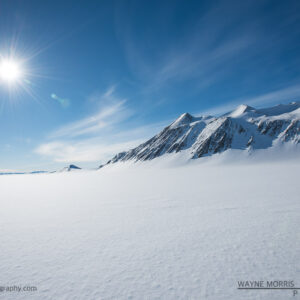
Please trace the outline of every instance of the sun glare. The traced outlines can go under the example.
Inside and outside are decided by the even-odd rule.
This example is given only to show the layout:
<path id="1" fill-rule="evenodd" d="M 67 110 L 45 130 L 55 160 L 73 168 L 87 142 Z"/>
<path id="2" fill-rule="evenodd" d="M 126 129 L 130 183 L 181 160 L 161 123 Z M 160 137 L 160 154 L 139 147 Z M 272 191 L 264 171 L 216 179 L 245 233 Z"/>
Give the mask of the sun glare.
<path id="1" fill-rule="evenodd" d="M 8 83 L 13 83 L 17 81 L 21 78 L 22 73 L 21 69 L 17 62 L 13 60 L 7 60 L 3 59 L 0 63 L 0 79 Z"/>

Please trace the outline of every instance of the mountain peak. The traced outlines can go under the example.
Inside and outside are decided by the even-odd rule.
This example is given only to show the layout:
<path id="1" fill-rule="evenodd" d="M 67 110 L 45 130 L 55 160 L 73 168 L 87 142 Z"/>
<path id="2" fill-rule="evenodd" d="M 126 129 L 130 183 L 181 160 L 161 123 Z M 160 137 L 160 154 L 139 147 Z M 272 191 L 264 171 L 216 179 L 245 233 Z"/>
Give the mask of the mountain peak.
<path id="1" fill-rule="evenodd" d="M 70 164 L 68 168 L 69 169 L 81 169 L 81 168 L 75 165 L 71 164 Z"/>
<path id="2" fill-rule="evenodd" d="M 194 117 L 190 114 L 186 112 L 186 113 L 183 114 L 178 117 L 180 118 L 178 118 L 171 124 L 171 128 L 175 128 L 179 126 L 184 125 L 191 123 L 194 119 Z"/>
<path id="3" fill-rule="evenodd" d="M 230 112 L 229 116 L 232 117 L 238 117 L 247 112 L 255 112 L 255 108 L 254 108 L 250 106 L 245 104 L 240 104 L 242 105 L 239 105 L 236 109 L 231 112 Z"/>
<path id="4" fill-rule="evenodd" d="M 81 170 L 81 168 L 73 164 L 69 164 L 71 165 L 65 167 L 60 171 L 63 172 L 69 172 L 75 170 Z"/>

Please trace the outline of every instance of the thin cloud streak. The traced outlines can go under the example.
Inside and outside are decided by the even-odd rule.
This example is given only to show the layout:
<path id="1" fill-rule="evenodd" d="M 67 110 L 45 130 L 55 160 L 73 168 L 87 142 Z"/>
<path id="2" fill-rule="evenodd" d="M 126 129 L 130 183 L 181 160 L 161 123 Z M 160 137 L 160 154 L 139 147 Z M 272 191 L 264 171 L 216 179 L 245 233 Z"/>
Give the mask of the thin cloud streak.
<path id="1" fill-rule="evenodd" d="M 242 98 L 237 99 L 228 103 L 224 105 L 217 106 L 205 111 L 195 114 L 198 115 L 219 115 L 228 112 L 232 110 L 237 106 L 241 104 L 244 104 L 252 106 L 256 106 L 260 107 L 266 105 L 270 105 L 277 104 L 281 102 L 290 102 L 300 100 L 300 85 L 294 85 L 289 87 L 260 95 L 254 97 Z"/>
<path id="2" fill-rule="evenodd" d="M 118 132 L 100 137 L 80 139 L 79 141 L 69 140 L 61 140 L 57 139 L 48 143 L 44 143 L 37 147 L 34 152 L 42 156 L 51 158 L 55 162 L 73 163 L 92 162 L 105 163 L 107 160 L 112 158 L 117 153 L 128 150 L 139 145 L 155 134 L 165 126 L 171 122 L 167 121 L 151 124 L 128 130 L 116 130 Z"/>
<path id="3" fill-rule="evenodd" d="M 235 26 L 237 23 L 242 22 L 242 14 L 235 14 L 226 3 L 219 2 L 213 6 L 200 17 L 199 20 L 193 23 L 193 29 L 178 37 L 175 42 L 168 45 L 161 45 L 158 50 L 159 55 L 154 54 L 154 56 L 144 51 L 145 47 L 142 40 L 134 36 L 134 28 L 131 20 L 124 18 L 120 12 L 116 19 L 116 31 L 119 39 L 124 48 L 128 63 L 132 71 L 142 82 L 146 83 L 145 90 L 151 91 L 163 88 L 169 82 L 175 82 L 191 79 L 197 79 L 197 84 L 198 88 L 209 86 L 232 71 L 227 66 L 238 65 L 240 61 L 248 58 L 256 52 L 256 46 L 258 42 L 264 40 L 257 29 L 259 22 L 244 23 L 239 26 Z M 240 9 L 246 13 L 252 10 L 254 5 L 250 3 L 242 3 L 236 2 Z M 224 34 L 226 30 L 230 30 L 231 36 Z M 220 19 L 220 15 L 228 17 Z M 151 40 L 152 36 L 147 37 Z"/>
<path id="4" fill-rule="evenodd" d="M 67 142 L 57 141 L 40 145 L 35 151 L 37 154 L 50 157 L 56 162 L 72 163 L 73 162 L 101 162 L 103 163 L 112 157 L 112 153 L 118 153 L 138 145 L 142 140 L 137 140 L 120 143 L 110 144 L 106 144 L 100 141 L 90 140 L 84 140 L 86 141 L 76 142 L 69 141 Z"/>
<path id="5" fill-rule="evenodd" d="M 126 100 L 119 102 L 110 106 L 103 108 L 98 113 L 78 121 L 65 126 L 57 130 L 53 133 L 51 135 L 52 138 L 56 137 L 64 137 L 62 136 L 73 137 L 79 136 L 81 135 L 94 133 L 119 121 L 125 118 L 128 114 L 124 107 Z M 119 115 L 116 117 L 117 113 Z"/>
<path id="6" fill-rule="evenodd" d="M 64 126 L 54 131 L 48 138 L 51 140 L 41 144 L 33 151 L 42 156 L 51 158 L 55 162 L 63 162 L 67 163 L 74 162 L 104 162 L 119 152 L 128 150 L 138 145 L 155 134 L 168 123 L 164 122 L 154 123 L 137 127 L 131 128 L 124 126 L 125 122 L 134 112 L 128 108 L 126 99 L 121 99 L 115 95 L 115 86 L 111 86 L 105 93 L 98 95 L 92 95 L 92 101 L 98 100 L 98 101 L 107 103 L 97 113 Z"/>
<path id="7" fill-rule="evenodd" d="M 126 119 L 130 116 L 133 112 L 126 107 L 127 100 L 118 98 L 114 94 L 115 90 L 115 86 L 111 86 L 104 94 L 97 97 L 100 102 L 104 102 L 108 103 L 97 112 L 97 113 L 77 121 L 64 126 L 56 130 L 50 134 L 49 138 L 55 138 L 66 137 L 68 138 L 97 133 L 102 129 L 109 127 Z M 92 97 L 95 98 L 95 96 Z"/>

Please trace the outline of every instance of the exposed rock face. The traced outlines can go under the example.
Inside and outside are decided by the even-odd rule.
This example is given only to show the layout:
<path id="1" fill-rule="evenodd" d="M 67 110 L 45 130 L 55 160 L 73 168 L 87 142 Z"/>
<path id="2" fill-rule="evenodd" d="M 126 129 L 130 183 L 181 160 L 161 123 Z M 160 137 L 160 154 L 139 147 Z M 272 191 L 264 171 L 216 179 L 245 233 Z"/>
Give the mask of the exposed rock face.
<path id="1" fill-rule="evenodd" d="M 68 168 L 69 170 L 74 169 L 81 169 L 81 168 L 75 165 L 71 164 L 71 166 L 70 164 Z"/>
<path id="2" fill-rule="evenodd" d="M 131 160 L 138 161 L 150 160 L 168 153 L 179 152 L 183 150 L 187 150 L 191 158 L 197 158 L 222 152 L 228 149 L 263 149 L 273 146 L 274 142 L 279 143 L 291 142 L 295 144 L 300 143 L 300 102 L 295 102 L 264 109 L 258 109 L 245 105 L 238 106 L 235 110 L 220 117 L 204 116 L 198 117 L 194 117 L 188 113 L 182 115 L 172 123 L 155 136 L 139 146 L 126 152 L 121 152 L 111 159 L 108 163 Z"/>
<path id="3" fill-rule="evenodd" d="M 295 142 L 296 143 L 300 143 L 300 120 L 293 120 L 287 127 L 283 133 L 283 135 L 282 137 L 284 141 L 291 141 L 291 140 Z"/>
<path id="4" fill-rule="evenodd" d="M 289 121 L 283 120 L 268 120 L 266 121 L 261 121 L 258 127 L 258 130 L 263 134 L 267 134 L 271 136 L 273 136 L 277 135 L 281 131 L 283 127 L 285 128 L 289 125 Z"/>
<path id="5" fill-rule="evenodd" d="M 61 171 L 62 172 L 69 172 L 75 170 L 81 170 L 81 168 L 75 165 L 72 164 L 68 166 L 63 168 Z"/>

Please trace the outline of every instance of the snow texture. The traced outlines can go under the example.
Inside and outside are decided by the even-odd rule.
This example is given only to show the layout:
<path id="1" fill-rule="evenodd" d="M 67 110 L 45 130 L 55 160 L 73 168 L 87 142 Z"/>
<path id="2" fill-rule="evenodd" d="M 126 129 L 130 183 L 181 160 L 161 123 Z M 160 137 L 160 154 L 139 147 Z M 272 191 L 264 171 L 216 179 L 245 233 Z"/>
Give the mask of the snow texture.
<path id="1" fill-rule="evenodd" d="M 294 280 L 296 285 L 300 286 L 299 267 L 299 227 L 300 223 L 299 196 L 299 160 L 264 162 L 258 160 L 221 163 L 218 159 L 203 158 L 184 165 L 164 164 L 155 164 L 151 161 L 136 163 L 111 164 L 97 171 L 87 171 L 46 174 L 0 176 L 0 226 L 1 230 L 0 241 L 0 286 L 36 286 L 38 290 L 34 292 L 2 292 L 1 298 L 8 300 L 29 299 L 49 300 L 78 299 L 233 299 L 294 299 L 290 290 L 237 290 L 237 280 Z M 213 126 L 217 128 L 227 121 L 220 119 Z M 203 126 L 200 120 L 197 126 Z"/>

